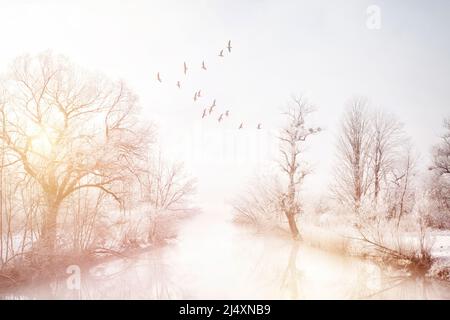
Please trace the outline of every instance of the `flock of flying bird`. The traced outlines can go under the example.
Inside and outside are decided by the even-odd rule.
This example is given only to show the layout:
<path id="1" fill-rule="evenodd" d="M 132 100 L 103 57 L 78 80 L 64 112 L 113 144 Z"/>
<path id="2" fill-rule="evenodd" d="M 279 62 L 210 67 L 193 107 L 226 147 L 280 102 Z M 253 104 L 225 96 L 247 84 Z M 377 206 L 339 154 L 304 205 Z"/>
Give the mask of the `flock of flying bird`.
<path id="1" fill-rule="evenodd" d="M 208 116 L 212 116 L 213 112 L 216 107 L 216 99 L 213 99 L 212 104 L 204 108 L 201 118 L 203 119 Z M 227 46 L 223 49 L 220 50 L 218 56 L 223 58 L 226 49 L 230 54 L 232 48 L 231 44 L 231 40 L 229 40 Z M 219 123 L 230 116 L 230 111 L 226 110 L 225 112 L 221 113 L 217 119 Z M 199 90 L 194 93 L 193 99 L 195 103 L 199 98 L 203 97 L 201 90 Z M 183 64 L 183 72 L 186 77 L 188 71 L 188 67 L 186 61 Z M 160 72 L 157 72 L 156 79 L 161 83 L 163 82 L 161 76 Z M 207 67 L 206 66 L 205 61 L 202 61 L 201 68 L 202 70 L 207 71 Z M 179 79 L 176 83 L 176 86 L 181 90 L 181 82 Z M 244 122 L 241 122 L 237 129 L 244 129 Z M 255 129 L 262 129 L 262 124 L 259 122 Z"/>

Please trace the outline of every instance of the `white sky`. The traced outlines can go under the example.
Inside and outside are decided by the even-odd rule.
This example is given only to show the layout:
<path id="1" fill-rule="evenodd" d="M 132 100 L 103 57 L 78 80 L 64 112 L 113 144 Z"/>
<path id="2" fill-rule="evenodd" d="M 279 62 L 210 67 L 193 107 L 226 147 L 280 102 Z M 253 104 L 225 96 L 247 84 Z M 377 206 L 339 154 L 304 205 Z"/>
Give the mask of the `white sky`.
<path id="1" fill-rule="evenodd" d="M 275 154 L 269 138 L 278 125 L 280 110 L 293 94 L 304 93 L 319 107 L 313 122 L 326 129 L 309 148 L 309 157 L 314 164 L 315 174 L 307 182 L 306 189 L 315 192 L 326 190 L 332 170 L 335 137 L 345 101 L 355 95 L 367 95 L 374 104 L 389 110 L 400 118 L 425 162 L 430 148 L 438 139 L 443 118 L 450 115 L 450 1 L 366 1 L 362 0 L 276 1 L 205 1 L 110 1 L 0 1 L 0 70 L 4 71 L 15 56 L 25 53 L 35 54 L 48 49 L 65 55 L 78 64 L 116 78 L 123 78 L 140 97 L 143 120 L 157 122 L 163 150 L 174 158 L 185 161 L 190 172 L 199 179 L 199 196 L 217 204 L 235 195 L 252 175 L 273 162 Z M 217 98 L 218 110 L 230 109 L 231 117 L 219 125 L 215 119 L 200 120 L 202 108 Z M 374 4 L 381 8 L 381 30 L 369 30 L 366 26 L 366 8 Z M 216 56 L 231 38 L 234 51 L 222 59 Z M 201 88 L 205 96 L 195 105 L 192 99 L 194 91 Z M 184 60 L 190 69 L 186 78 L 181 74 Z M 164 84 L 155 82 L 155 75 L 159 70 Z M 264 131 L 254 130 L 258 122 L 263 122 Z M 202 59 L 207 63 L 207 73 L 200 69 Z M 174 86 L 179 78 L 184 88 L 180 91 Z M 237 127 L 242 120 L 246 128 L 238 132 Z"/>

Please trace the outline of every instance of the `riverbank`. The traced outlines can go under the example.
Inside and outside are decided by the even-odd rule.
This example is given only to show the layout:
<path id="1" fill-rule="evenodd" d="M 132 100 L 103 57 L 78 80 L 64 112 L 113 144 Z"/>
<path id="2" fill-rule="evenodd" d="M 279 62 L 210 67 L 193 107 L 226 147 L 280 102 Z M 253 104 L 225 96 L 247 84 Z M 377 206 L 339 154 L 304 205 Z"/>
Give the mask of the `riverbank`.
<path id="1" fill-rule="evenodd" d="M 22 287 L 35 286 L 68 278 L 73 271 L 67 270 L 71 266 L 76 266 L 83 273 L 98 265 L 110 262 L 119 259 L 131 260 L 150 251 L 159 249 L 171 243 L 176 239 L 181 223 L 194 216 L 198 212 L 194 211 L 187 211 L 185 212 L 178 212 L 164 217 L 158 220 L 159 231 L 151 233 L 151 240 L 149 234 L 149 241 L 143 241 L 128 243 L 121 247 L 97 247 L 85 252 L 78 254 L 59 254 L 54 256 L 51 264 L 43 262 L 45 266 L 34 263 L 31 258 L 33 253 L 24 254 L 22 259 L 15 261 L 15 263 L 0 271 L 0 295 L 6 292 L 18 290 Z"/>
<path id="2" fill-rule="evenodd" d="M 218 209 L 196 215 L 182 223 L 177 237 L 162 247 L 147 251 L 128 259 L 115 257 L 108 261 L 86 269 L 82 275 L 80 288 L 72 291 L 67 286 L 67 278 L 56 281 L 13 288 L 7 292 L 3 292 L 0 296 L 5 299 L 373 299 L 450 299 L 450 283 L 423 277 L 412 277 L 393 267 L 377 265 L 370 260 L 366 260 L 312 247 L 303 242 L 294 242 L 280 229 L 276 235 L 265 233 L 256 234 L 251 230 L 232 223 L 224 210 Z"/>
<path id="3" fill-rule="evenodd" d="M 426 250 L 428 255 L 426 265 L 422 265 L 422 261 L 416 260 L 416 254 L 420 254 L 419 249 L 419 236 L 413 232 L 405 232 L 400 235 L 392 234 L 388 235 L 385 243 L 376 243 L 362 237 L 360 232 L 340 222 L 330 221 L 315 223 L 310 218 L 299 219 L 298 224 L 301 236 L 301 241 L 310 246 L 321 250 L 359 258 L 374 262 L 381 265 L 389 265 L 410 274 L 419 275 L 450 282 L 450 231 L 434 230 L 428 231 L 426 235 Z M 244 225 L 259 234 L 269 234 L 286 239 L 290 239 L 289 227 L 280 220 L 275 224 L 262 223 L 257 225 L 235 222 L 239 225 Z M 391 232 L 386 229 L 386 233 Z"/>
<path id="4" fill-rule="evenodd" d="M 414 234 L 404 234 L 400 236 L 398 242 L 393 246 L 386 245 L 386 247 L 380 250 L 380 248 L 383 244 L 369 242 L 367 239 L 363 239 L 357 232 L 348 231 L 344 232 L 339 230 L 333 231 L 310 225 L 303 225 L 301 229 L 303 231 L 302 235 L 305 242 L 314 247 L 321 249 L 358 257 L 375 261 L 381 264 L 390 264 L 411 273 L 423 273 L 425 276 L 447 281 L 450 281 L 450 231 L 441 231 L 435 230 L 428 232 L 427 237 L 428 245 L 427 252 L 430 256 L 430 260 L 425 267 L 420 265 L 420 261 L 415 261 L 414 258 L 418 250 L 418 236 Z"/>

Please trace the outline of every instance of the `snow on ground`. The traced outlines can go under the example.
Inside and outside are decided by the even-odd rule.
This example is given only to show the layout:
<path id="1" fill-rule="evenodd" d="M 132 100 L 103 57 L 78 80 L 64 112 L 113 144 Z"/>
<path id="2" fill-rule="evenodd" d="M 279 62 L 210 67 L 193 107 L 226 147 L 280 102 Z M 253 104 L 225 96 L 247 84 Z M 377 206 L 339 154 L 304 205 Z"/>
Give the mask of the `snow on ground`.
<path id="1" fill-rule="evenodd" d="M 446 259 L 450 260 L 450 230 L 445 230 L 447 231 L 432 231 L 431 234 L 432 239 L 433 243 L 432 252 L 433 257 L 441 259 Z"/>

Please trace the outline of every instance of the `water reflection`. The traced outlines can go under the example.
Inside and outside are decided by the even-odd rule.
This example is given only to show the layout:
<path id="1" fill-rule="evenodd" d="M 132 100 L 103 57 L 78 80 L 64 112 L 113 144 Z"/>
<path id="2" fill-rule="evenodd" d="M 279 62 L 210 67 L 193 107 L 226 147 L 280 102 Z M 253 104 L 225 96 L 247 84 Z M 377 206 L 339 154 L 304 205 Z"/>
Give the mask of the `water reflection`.
<path id="1" fill-rule="evenodd" d="M 247 230 L 239 228 L 224 220 L 222 215 L 199 215 L 183 227 L 177 243 L 162 248 L 156 249 L 132 259 L 120 259 L 101 264 L 82 273 L 81 289 L 77 290 L 69 290 L 65 279 L 55 280 L 49 283 L 21 288 L 3 295 L 4 298 L 94 299 L 319 299 L 450 299 L 450 287 L 448 283 L 421 277 L 409 277 L 404 273 L 353 258 L 345 257 L 315 249 L 290 240 L 253 234 Z"/>
<path id="2" fill-rule="evenodd" d="M 299 242 L 292 242 L 290 252 L 286 269 L 283 274 L 280 288 L 282 292 L 286 292 L 287 298 L 294 299 L 298 299 L 300 295 L 299 288 L 301 286 L 302 272 L 297 268 L 297 264 L 296 262 L 298 254 L 299 248 Z"/>

